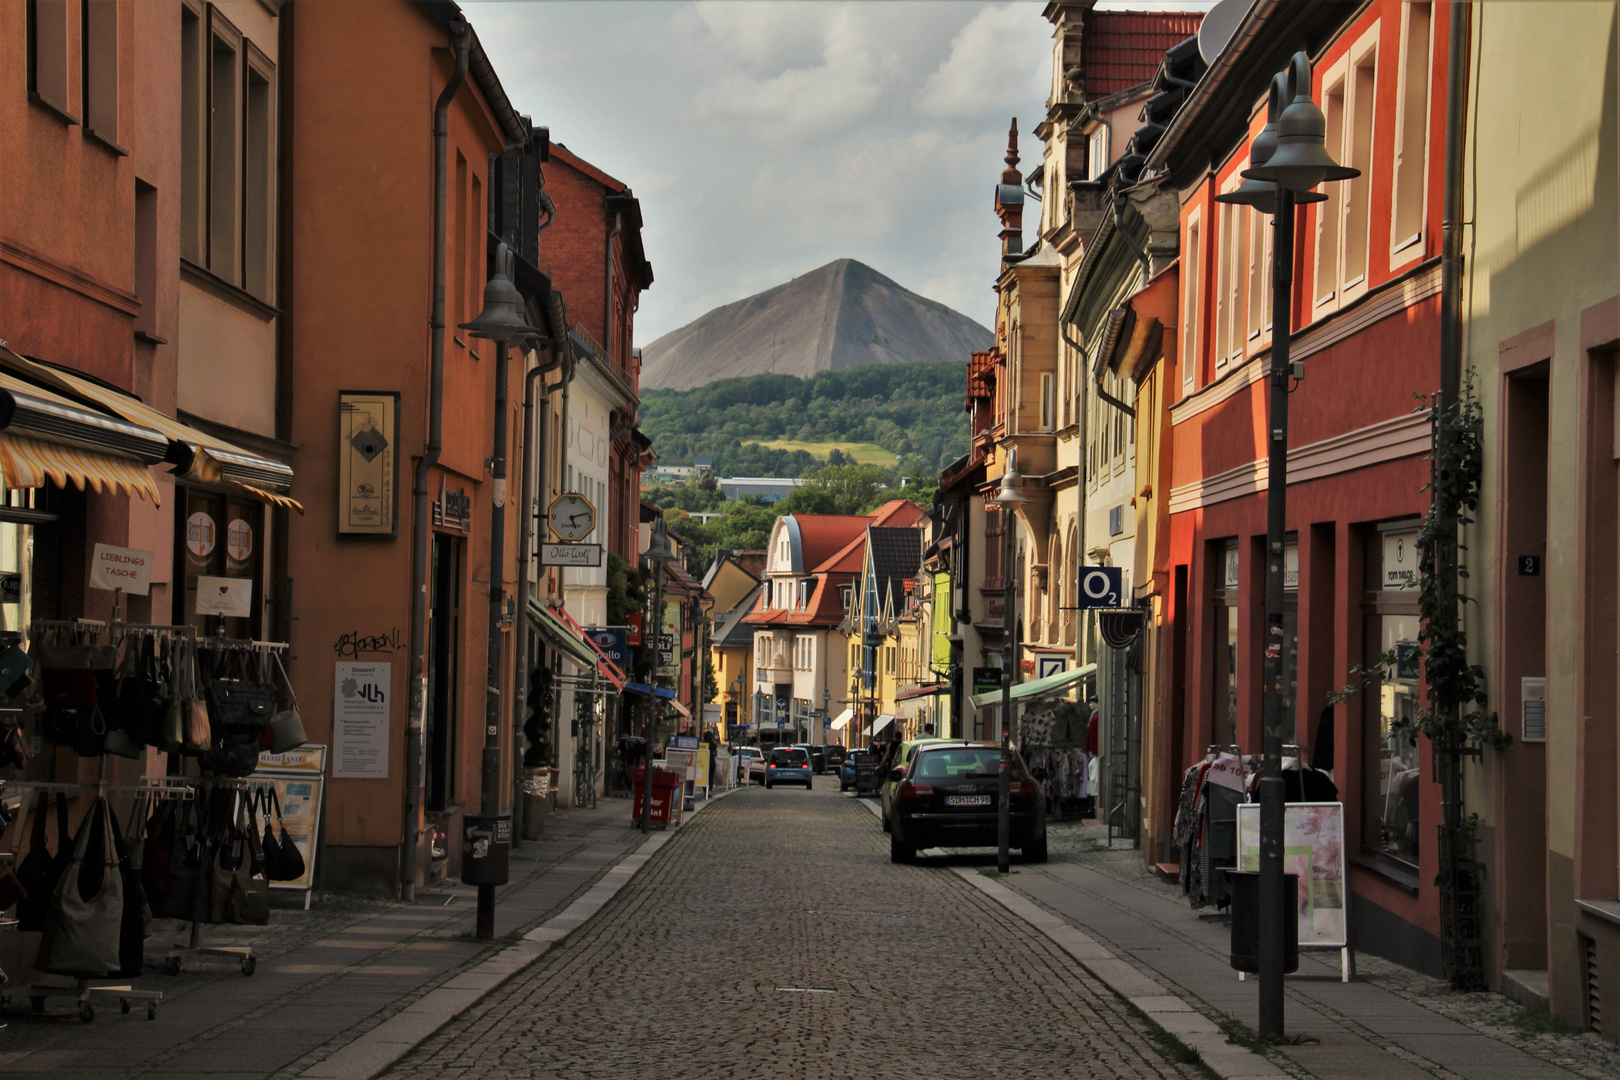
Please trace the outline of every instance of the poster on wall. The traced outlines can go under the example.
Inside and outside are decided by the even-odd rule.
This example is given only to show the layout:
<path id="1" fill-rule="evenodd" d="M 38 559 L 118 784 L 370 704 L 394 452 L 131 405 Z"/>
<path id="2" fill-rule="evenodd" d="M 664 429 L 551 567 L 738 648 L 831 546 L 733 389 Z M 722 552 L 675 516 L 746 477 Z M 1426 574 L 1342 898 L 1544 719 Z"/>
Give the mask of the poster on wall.
<path id="1" fill-rule="evenodd" d="M 397 536 L 396 492 L 398 451 L 398 392 L 339 392 L 339 433 L 338 533 L 385 536 Z"/>
<path id="2" fill-rule="evenodd" d="M 1301 947 L 1346 947 L 1346 877 L 1342 802 L 1324 803 L 1288 803 L 1284 810 L 1284 872 L 1299 875 L 1298 917 Z M 1246 871 L 1259 871 L 1259 804 L 1251 803 L 1237 806 L 1237 867 Z"/>
<path id="3" fill-rule="evenodd" d="M 334 778 L 387 779 L 389 770 L 389 730 L 392 664 L 388 662 L 359 663 L 339 662 L 335 664 L 333 717 L 334 729 L 334 756 L 332 774 Z"/>

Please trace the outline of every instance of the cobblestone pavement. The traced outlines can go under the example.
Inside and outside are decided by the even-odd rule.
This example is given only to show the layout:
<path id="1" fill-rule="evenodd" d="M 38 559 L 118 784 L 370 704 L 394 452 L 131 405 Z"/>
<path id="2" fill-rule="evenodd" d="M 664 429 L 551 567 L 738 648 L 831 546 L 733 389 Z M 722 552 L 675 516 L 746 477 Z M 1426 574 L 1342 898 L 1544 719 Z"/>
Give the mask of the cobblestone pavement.
<path id="1" fill-rule="evenodd" d="M 1567 1030 L 1544 1014 L 1534 1013 L 1494 992 L 1455 992 L 1443 981 L 1363 952 L 1356 957 L 1357 978 L 1532 1056 L 1593 1080 L 1612 1080 L 1620 1076 L 1620 1049 L 1592 1033 Z M 1181 902 L 1180 888 L 1146 871 L 1140 853 L 1124 841 L 1108 848 L 1105 828 L 1094 822 L 1053 823 L 1049 827 L 1049 850 L 1052 861 L 1077 863 L 1154 894 Z"/>
<path id="2" fill-rule="evenodd" d="M 816 791 L 742 791 L 715 805 L 667 844 L 589 924 L 397 1063 L 390 1080 L 462 1074 L 497 1080 L 642 1076 L 819 1078 L 918 1075 L 1137 1078 L 1204 1076 L 1200 1066 L 1171 1062 L 1153 1027 L 1041 936 L 962 881 L 947 865 L 892 866 L 885 839 L 868 811 L 823 779 Z"/>

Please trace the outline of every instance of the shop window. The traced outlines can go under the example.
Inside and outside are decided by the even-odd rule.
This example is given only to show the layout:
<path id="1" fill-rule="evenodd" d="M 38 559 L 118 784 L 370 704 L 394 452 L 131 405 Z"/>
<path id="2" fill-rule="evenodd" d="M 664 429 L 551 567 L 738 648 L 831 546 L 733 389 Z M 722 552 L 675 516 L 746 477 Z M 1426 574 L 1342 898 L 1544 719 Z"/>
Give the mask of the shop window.
<path id="1" fill-rule="evenodd" d="M 116 148 L 119 137 L 119 61 L 118 4 L 113 0 L 82 0 L 82 61 L 81 68 L 83 121 L 87 132 Z"/>
<path id="2" fill-rule="evenodd" d="M 27 0 L 27 85 L 30 96 L 54 110 L 72 123 L 78 119 L 72 115 L 69 97 L 69 44 L 72 31 L 71 23 L 73 12 L 67 0 Z"/>
<path id="3" fill-rule="evenodd" d="M 1397 104 L 1391 240 L 1392 262 L 1404 263 L 1421 255 L 1424 211 L 1430 92 L 1432 3 L 1409 3 L 1402 6 L 1403 26 Z"/>
<path id="4" fill-rule="evenodd" d="M 1421 781 L 1416 741 L 1396 730 L 1397 723 L 1410 722 L 1422 704 L 1418 638 L 1421 623 L 1417 595 L 1417 532 L 1410 522 L 1371 531 L 1367 536 L 1367 594 L 1363 604 L 1364 662 L 1371 668 L 1382 655 L 1394 659 L 1391 668 L 1368 683 L 1363 693 L 1363 847 L 1372 854 L 1417 867 L 1421 838 L 1419 799 Z"/>
<path id="5" fill-rule="evenodd" d="M 1197 387 L 1198 339 L 1201 324 L 1201 300 L 1202 236 L 1200 211 L 1196 208 L 1188 218 L 1186 243 L 1184 248 L 1181 344 L 1183 395 L 1191 394 Z"/>
<path id="6" fill-rule="evenodd" d="M 182 489 L 175 502 L 178 509 L 176 563 L 184 572 L 183 587 L 176 596 L 181 608 L 174 613 L 175 623 L 193 625 L 202 634 L 255 639 L 262 637 L 262 617 L 264 602 L 264 513 L 262 504 L 198 489 Z M 206 577 L 247 581 L 249 615 L 245 616 L 226 616 L 198 614 L 199 579 Z"/>

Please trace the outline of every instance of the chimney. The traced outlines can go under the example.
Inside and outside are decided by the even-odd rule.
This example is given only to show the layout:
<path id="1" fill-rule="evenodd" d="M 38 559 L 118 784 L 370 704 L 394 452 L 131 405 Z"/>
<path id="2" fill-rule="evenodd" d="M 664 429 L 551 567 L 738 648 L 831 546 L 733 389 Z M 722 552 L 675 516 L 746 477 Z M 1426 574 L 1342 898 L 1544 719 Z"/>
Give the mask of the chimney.
<path id="1" fill-rule="evenodd" d="M 1017 120 L 1013 118 L 1010 126 L 1008 151 L 1005 160 L 1007 167 L 1003 172 L 996 190 L 996 212 L 1001 222 L 1002 257 L 1005 265 L 1009 256 L 1017 258 L 1023 251 L 1021 225 L 1024 196 L 1021 173 L 1018 168 L 1019 158 L 1017 143 Z"/>

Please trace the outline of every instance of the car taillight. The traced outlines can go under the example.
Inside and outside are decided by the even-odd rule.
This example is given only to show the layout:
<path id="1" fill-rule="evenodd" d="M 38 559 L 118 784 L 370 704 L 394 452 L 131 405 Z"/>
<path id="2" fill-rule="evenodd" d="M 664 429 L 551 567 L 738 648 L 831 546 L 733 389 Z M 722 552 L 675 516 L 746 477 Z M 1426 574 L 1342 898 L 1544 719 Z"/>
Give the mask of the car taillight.
<path id="1" fill-rule="evenodd" d="M 914 783 L 910 781 L 905 781 L 900 784 L 897 794 L 899 798 L 904 799 L 934 795 L 934 789 L 932 785 Z"/>
<path id="2" fill-rule="evenodd" d="M 1013 796 L 1034 796 L 1036 793 L 1036 788 L 1034 784 L 1023 781 L 1012 781 L 1010 787 L 1010 794 Z"/>

